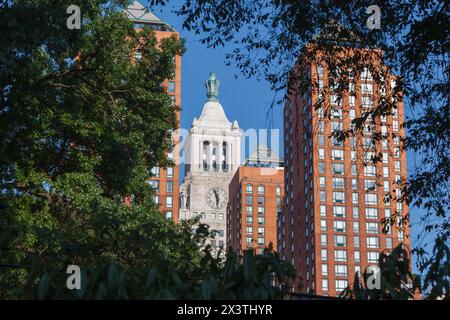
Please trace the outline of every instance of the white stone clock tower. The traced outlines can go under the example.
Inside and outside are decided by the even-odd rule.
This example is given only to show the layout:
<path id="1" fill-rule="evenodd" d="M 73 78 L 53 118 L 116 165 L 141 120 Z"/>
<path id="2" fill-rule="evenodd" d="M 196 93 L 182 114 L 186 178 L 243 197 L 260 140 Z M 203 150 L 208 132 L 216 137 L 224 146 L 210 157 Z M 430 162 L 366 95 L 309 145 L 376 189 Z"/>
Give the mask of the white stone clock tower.
<path id="1" fill-rule="evenodd" d="M 226 210 L 228 202 L 228 187 L 232 177 L 240 165 L 241 138 L 242 133 L 236 120 L 232 123 L 228 120 L 222 106 L 218 100 L 219 81 L 214 74 L 210 74 L 209 79 L 205 82 L 208 100 L 205 104 L 199 119 L 194 119 L 184 146 L 185 172 L 184 181 L 180 189 L 180 219 L 187 219 L 201 215 L 201 222 L 209 225 L 211 230 L 217 230 L 214 244 L 217 248 L 222 247 L 226 250 Z"/>

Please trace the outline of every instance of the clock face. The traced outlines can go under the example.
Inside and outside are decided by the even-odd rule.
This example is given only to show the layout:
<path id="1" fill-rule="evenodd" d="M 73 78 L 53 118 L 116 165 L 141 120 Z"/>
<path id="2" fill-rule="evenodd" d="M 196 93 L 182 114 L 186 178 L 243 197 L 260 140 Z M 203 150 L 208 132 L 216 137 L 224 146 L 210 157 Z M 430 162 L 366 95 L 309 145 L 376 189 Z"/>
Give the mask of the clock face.
<path id="1" fill-rule="evenodd" d="M 226 192 L 222 189 L 218 187 L 214 187 L 216 188 L 209 189 L 206 194 L 206 201 L 209 206 L 214 209 L 219 209 L 223 208 L 226 204 L 228 200 L 228 196 Z"/>

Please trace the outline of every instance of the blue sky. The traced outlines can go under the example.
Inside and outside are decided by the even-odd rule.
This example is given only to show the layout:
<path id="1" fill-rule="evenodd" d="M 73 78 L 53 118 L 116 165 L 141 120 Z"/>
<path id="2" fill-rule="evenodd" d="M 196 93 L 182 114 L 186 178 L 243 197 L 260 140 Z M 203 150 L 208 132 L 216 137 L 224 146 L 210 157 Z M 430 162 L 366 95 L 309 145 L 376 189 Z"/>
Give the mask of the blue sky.
<path id="1" fill-rule="evenodd" d="M 238 120 L 239 126 L 245 131 L 250 128 L 258 129 L 266 128 L 266 116 L 275 95 L 270 89 L 268 83 L 263 81 L 259 82 L 254 79 L 245 79 L 234 66 L 225 66 L 225 54 L 229 51 L 225 48 L 209 48 L 199 42 L 199 37 L 181 28 L 182 19 L 172 13 L 170 5 L 166 7 L 152 7 L 151 11 L 178 31 L 182 37 L 186 39 L 187 52 L 182 57 L 181 127 L 189 129 L 194 117 L 199 117 L 206 99 L 206 94 L 204 82 L 209 76 L 209 72 L 214 72 L 221 83 L 219 91 L 219 100 L 223 107 L 227 116 L 230 121 Z M 273 110 L 273 127 L 282 129 L 282 111 L 280 105 Z M 147 1 L 141 1 L 145 5 Z"/>
<path id="2" fill-rule="evenodd" d="M 186 41 L 187 51 L 182 59 L 182 66 L 181 127 L 189 129 L 194 117 L 199 117 L 206 99 L 204 82 L 208 77 L 210 72 L 215 72 L 221 83 L 219 95 L 219 99 L 229 120 L 232 121 L 237 120 L 243 131 L 252 128 L 257 130 L 266 128 L 267 118 L 267 113 L 274 98 L 274 92 L 270 90 L 268 83 L 263 80 L 259 81 L 255 79 L 245 79 L 233 65 L 225 66 L 225 54 L 230 51 L 226 47 L 212 49 L 200 43 L 199 36 L 182 29 L 182 18 L 178 17 L 173 13 L 170 6 L 150 8 L 152 12 L 175 28 Z M 273 128 L 280 128 L 280 140 L 282 137 L 282 106 L 274 106 L 273 111 Z M 414 208 L 410 210 L 412 222 L 417 222 L 423 211 Z M 415 167 L 414 156 L 408 152 L 408 171 Z M 413 226 L 411 233 L 411 241 L 413 248 L 418 229 Z M 413 259 L 413 271 L 417 272 L 414 257 Z M 141 1 L 145 6 L 147 1 Z M 282 146 L 282 140 L 279 145 Z"/>

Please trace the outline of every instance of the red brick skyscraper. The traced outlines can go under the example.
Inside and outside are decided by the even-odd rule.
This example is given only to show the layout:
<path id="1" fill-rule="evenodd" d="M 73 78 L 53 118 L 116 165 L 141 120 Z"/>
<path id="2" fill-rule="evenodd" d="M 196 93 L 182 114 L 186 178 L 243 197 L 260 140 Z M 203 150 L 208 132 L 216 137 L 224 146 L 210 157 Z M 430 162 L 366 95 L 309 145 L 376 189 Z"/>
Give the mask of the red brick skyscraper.
<path id="1" fill-rule="evenodd" d="M 178 221 L 179 205 L 178 197 L 179 191 L 179 165 L 180 161 L 179 148 L 179 136 L 174 136 L 174 142 L 175 146 L 171 153 L 168 154 L 169 158 L 173 159 L 175 166 L 164 169 L 159 167 L 150 168 L 152 176 L 148 181 L 156 191 L 155 202 L 159 204 L 160 211 L 168 217 Z M 138 1 L 135 1 L 127 8 L 126 13 L 128 17 L 134 24 L 137 29 L 142 28 L 143 25 L 151 26 L 155 33 L 158 40 L 175 36 L 179 39 L 179 33 L 166 23 L 150 12 Z M 167 90 L 175 106 L 181 106 L 181 55 L 175 56 L 175 75 L 174 79 L 167 80 L 163 85 Z M 178 125 L 180 124 L 180 113 L 178 110 L 176 114 Z"/>
<path id="2" fill-rule="evenodd" d="M 310 88 L 306 94 L 290 94 L 284 108 L 285 196 L 284 209 L 278 221 L 279 233 L 278 250 L 282 257 L 292 263 L 301 279 L 294 291 L 322 295 L 337 295 L 348 285 L 353 283 L 355 271 L 363 272 L 368 265 L 376 265 L 379 253 L 385 249 L 390 250 L 402 242 L 409 247 L 409 231 L 393 227 L 386 235 L 382 231 L 381 219 L 399 212 L 404 216 L 408 209 L 406 205 L 393 199 L 385 200 L 387 194 L 400 194 L 400 180 L 407 178 L 406 153 L 401 151 L 400 144 L 405 131 L 401 126 L 404 120 L 403 104 L 400 99 L 392 114 L 375 120 L 368 119 L 363 131 L 347 138 L 344 143 L 331 135 L 336 130 L 349 130 L 353 119 L 358 118 L 365 112 L 376 108 L 380 97 L 386 95 L 394 84 L 394 77 L 389 74 L 384 81 L 375 81 L 368 69 L 361 74 L 352 74 L 350 69 L 342 70 L 341 75 L 347 73 L 349 81 L 348 89 L 341 90 L 342 100 L 338 99 L 337 89 L 323 90 L 332 87 L 329 65 L 309 61 L 320 61 L 320 57 L 306 58 L 302 54 L 295 69 L 298 75 L 310 83 Z M 360 49 L 340 47 L 340 54 L 350 55 Z M 383 66 L 376 54 L 366 63 Z M 374 142 L 371 137 L 374 131 L 384 135 L 380 141 Z M 375 163 L 370 158 L 382 154 L 382 160 Z M 320 97 L 325 104 L 320 108 L 314 107 Z M 317 47 L 309 44 L 304 51 Z M 321 52 L 313 50 L 317 56 Z"/>
<path id="3" fill-rule="evenodd" d="M 280 211 L 284 192 L 284 175 L 281 161 L 275 153 L 271 152 L 269 148 L 261 145 L 249 158 L 244 165 L 239 168 L 232 179 L 229 186 L 229 201 L 227 209 L 227 247 L 233 249 L 236 253 L 241 254 L 247 249 L 252 248 L 256 250 L 256 253 L 262 253 L 263 249 L 272 243 L 274 249 L 277 249 L 277 217 Z"/>

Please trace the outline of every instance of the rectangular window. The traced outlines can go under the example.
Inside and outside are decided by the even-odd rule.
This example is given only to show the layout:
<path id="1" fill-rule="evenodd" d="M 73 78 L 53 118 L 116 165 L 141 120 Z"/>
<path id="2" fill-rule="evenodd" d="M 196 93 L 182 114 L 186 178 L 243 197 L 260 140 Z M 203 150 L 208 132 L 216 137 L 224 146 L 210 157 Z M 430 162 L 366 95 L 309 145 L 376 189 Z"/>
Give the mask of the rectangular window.
<path id="1" fill-rule="evenodd" d="M 379 238 L 377 237 L 367 237 L 367 248 L 378 249 L 379 249 L 380 245 L 379 244 Z"/>
<path id="2" fill-rule="evenodd" d="M 366 176 L 375 177 L 376 175 L 376 168 L 375 166 L 367 165 L 368 166 L 364 166 L 364 175 Z"/>
<path id="3" fill-rule="evenodd" d="M 339 277 L 347 277 L 348 275 L 347 266 L 345 265 L 335 265 L 335 275 Z"/>
<path id="4" fill-rule="evenodd" d="M 333 149 L 332 152 L 332 159 L 335 160 L 344 160 L 344 152 L 343 150 L 339 150 Z"/>
<path id="5" fill-rule="evenodd" d="M 337 232 L 346 232 L 346 225 L 345 221 L 337 220 L 339 221 L 334 221 L 334 231 Z"/>
<path id="6" fill-rule="evenodd" d="M 356 115 L 356 114 L 355 110 L 351 109 L 349 112 L 349 119 L 351 120 L 355 119 Z"/>
<path id="7" fill-rule="evenodd" d="M 354 251 L 354 261 L 356 262 L 360 262 L 360 251 Z"/>
<path id="8" fill-rule="evenodd" d="M 344 178 L 334 178 L 333 176 L 332 181 L 332 187 L 335 189 L 345 189 L 345 187 Z"/>
<path id="9" fill-rule="evenodd" d="M 336 292 L 340 293 L 342 291 L 346 289 L 348 285 L 348 281 L 346 280 L 335 280 Z"/>
<path id="10" fill-rule="evenodd" d="M 393 130 L 394 132 L 398 132 L 399 128 L 399 125 L 397 120 L 394 120 L 393 123 Z"/>
<path id="11" fill-rule="evenodd" d="M 322 279 L 322 290 L 324 291 L 328 291 L 328 280 L 326 279 Z"/>
<path id="12" fill-rule="evenodd" d="M 169 84 L 168 89 L 169 93 L 175 93 L 175 81 L 169 81 Z"/>
<path id="13" fill-rule="evenodd" d="M 385 178 L 389 178 L 389 168 L 387 167 L 383 167 L 383 177 Z"/>
<path id="14" fill-rule="evenodd" d="M 258 214 L 260 215 L 264 215 L 265 210 L 264 207 L 259 206 L 258 209 Z"/>
<path id="15" fill-rule="evenodd" d="M 172 208 L 173 206 L 173 197 L 171 196 L 167 196 L 166 199 L 166 207 L 168 208 Z"/>
<path id="16" fill-rule="evenodd" d="M 253 213 L 253 207 L 251 206 L 247 206 L 246 209 L 246 215 L 250 215 L 250 217 Z"/>
<path id="17" fill-rule="evenodd" d="M 320 208 L 320 215 L 324 217 L 325 215 L 326 217 L 326 207 L 325 205 L 321 205 Z"/>
<path id="18" fill-rule="evenodd" d="M 386 180 L 384 181 L 383 182 L 383 189 L 385 192 L 389 192 L 390 190 L 390 182 Z"/>
<path id="19" fill-rule="evenodd" d="M 352 215 L 354 219 L 358 219 L 359 217 L 359 208 L 357 207 L 353 207 L 352 210 Z"/>
<path id="20" fill-rule="evenodd" d="M 335 261 L 338 262 L 346 262 L 347 260 L 347 251 L 345 250 L 335 250 Z"/>
<path id="21" fill-rule="evenodd" d="M 324 174 L 325 172 L 325 163 L 323 162 L 319 162 L 319 172 L 320 174 Z"/>
<path id="22" fill-rule="evenodd" d="M 320 188 L 324 188 L 326 187 L 325 178 L 326 177 L 321 177 L 323 176 L 319 177 L 319 184 Z"/>
<path id="23" fill-rule="evenodd" d="M 322 202 L 326 202 L 326 192 L 324 191 L 320 191 L 319 194 L 319 200 Z"/>
<path id="24" fill-rule="evenodd" d="M 344 174 L 344 164 L 340 163 L 333 163 L 332 166 L 333 170 L 333 174 L 342 175 Z"/>
<path id="25" fill-rule="evenodd" d="M 370 95 L 373 94 L 373 88 L 372 84 L 366 83 L 362 83 L 362 94 L 366 94 Z M 367 106 L 370 106 L 370 102 L 369 101 Z M 373 107 L 373 102 L 372 105 Z"/>
<path id="26" fill-rule="evenodd" d="M 325 149 L 321 148 L 319 148 L 319 160 L 324 160 L 325 158 Z"/>
<path id="27" fill-rule="evenodd" d="M 356 179 L 352 179 L 351 182 L 351 186 L 353 190 L 357 190 L 359 188 L 358 184 L 358 180 Z"/>
<path id="28" fill-rule="evenodd" d="M 367 208 L 365 209 L 366 219 L 378 219 L 378 209 L 376 208 Z"/>
<path id="29" fill-rule="evenodd" d="M 367 222 L 366 225 L 366 232 L 369 234 L 378 234 L 378 223 L 374 222 Z"/>
<path id="30" fill-rule="evenodd" d="M 349 96 L 349 103 L 350 107 L 355 107 L 356 104 L 355 103 L 356 97 L 354 95 L 350 95 L 352 96 Z"/>
<path id="31" fill-rule="evenodd" d="M 172 193 L 173 191 L 173 182 L 171 181 L 167 181 L 166 184 L 166 192 L 168 193 Z"/>
<path id="32" fill-rule="evenodd" d="M 173 178 L 174 172 L 174 168 L 172 167 L 168 167 L 167 170 L 167 178 Z"/>
<path id="33" fill-rule="evenodd" d="M 341 206 L 334 206 L 333 209 L 333 213 L 334 217 L 341 218 L 345 218 L 345 207 Z"/>
<path id="34" fill-rule="evenodd" d="M 354 248 L 359 248 L 360 246 L 360 240 L 359 236 L 354 236 L 353 239 Z"/>
<path id="35" fill-rule="evenodd" d="M 392 249 L 393 247 L 393 243 L 392 238 L 386 238 L 386 248 L 388 249 Z"/>
<path id="36" fill-rule="evenodd" d="M 321 245 L 324 246 L 328 245 L 327 244 L 327 236 L 324 234 L 323 233 L 320 237 L 321 241 Z"/>
<path id="37" fill-rule="evenodd" d="M 354 204 L 358 204 L 358 193 L 352 193 L 352 203 Z"/>
<path id="38" fill-rule="evenodd" d="M 333 202 L 336 203 L 344 203 L 345 201 L 345 193 L 343 192 L 333 192 Z"/>
<path id="39" fill-rule="evenodd" d="M 394 162 L 395 168 L 395 172 L 400 172 L 401 170 L 401 166 L 400 161 L 396 161 Z"/>
<path id="40" fill-rule="evenodd" d="M 321 249 L 321 259 L 322 261 L 326 261 L 327 259 L 327 249 Z"/>
<path id="41" fill-rule="evenodd" d="M 346 236 L 342 235 L 334 235 L 334 243 L 335 247 L 346 247 L 347 245 L 346 240 Z"/>
<path id="42" fill-rule="evenodd" d="M 321 266 L 322 276 L 328 276 L 328 269 L 327 264 L 322 264 Z"/>
<path id="43" fill-rule="evenodd" d="M 258 205 L 264 205 L 265 201 L 265 200 L 264 196 L 258 196 L 257 199 Z"/>
<path id="44" fill-rule="evenodd" d="M 373 194 L 369 193 L 370 194 L 365 194 L 365 201 L 366 205 L 377 205 L 378 201 L 377 200 L 377 194 Z"/>
<path id="45" fill-rule="evenodd" d="M 367 252 L 367 257 L 368 263 L 376 264 L 378 261 L 379 256 L 379 252 Z"/>
<path id="46" fill-rule="evenodd" d="M 326 231 L 327 229 L 327 227 L 326 220 L 320 220 L 320 227 L 321 231 Z"/>

